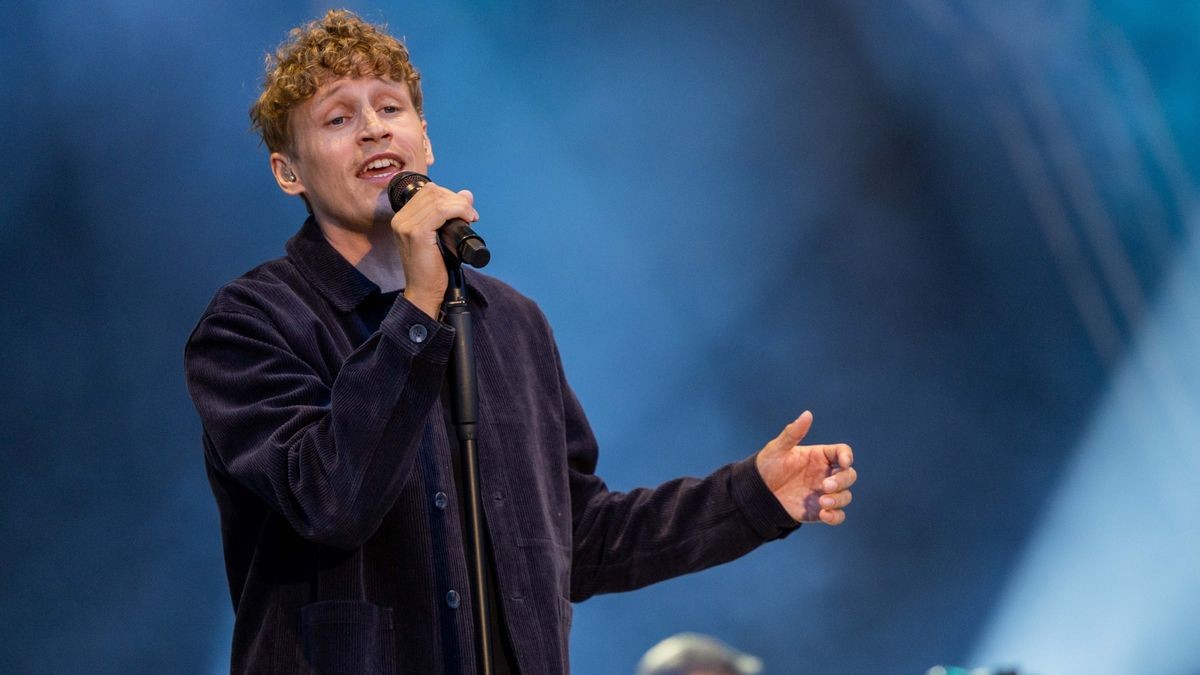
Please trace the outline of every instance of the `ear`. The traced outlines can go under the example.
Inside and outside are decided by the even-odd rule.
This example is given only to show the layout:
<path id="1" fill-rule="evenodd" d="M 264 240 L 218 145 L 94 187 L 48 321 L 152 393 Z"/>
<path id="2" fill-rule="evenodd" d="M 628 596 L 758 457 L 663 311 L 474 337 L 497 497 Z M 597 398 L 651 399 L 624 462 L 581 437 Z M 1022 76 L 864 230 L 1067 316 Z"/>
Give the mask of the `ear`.
<path id="1" fill-rule="evenodd" d="M 279 152 L 272 152 L 269 158 L 271 169 L 280 189 L 287 194 L 295 196 L 304 194 L 305 190 L 302 178 L 296 171 L 295 164 L 287 155 Z"/>
<path id="2" fill-rule="evenodd" d="M 425 159 L 426 166 L 432 166 L 435 160 L 431 143 L 428 133 L 428 127 L 426 119 L 422 119 L 421 123 L 422 125 L 424 136 L 424 143 Z"/>

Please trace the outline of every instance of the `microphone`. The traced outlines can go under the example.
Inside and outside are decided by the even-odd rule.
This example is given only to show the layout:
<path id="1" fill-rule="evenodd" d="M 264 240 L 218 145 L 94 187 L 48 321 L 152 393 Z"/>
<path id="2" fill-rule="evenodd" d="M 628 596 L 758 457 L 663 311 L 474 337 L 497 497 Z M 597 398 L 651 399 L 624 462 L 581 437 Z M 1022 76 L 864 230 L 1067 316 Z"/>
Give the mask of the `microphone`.
<path id="1" fill-rule="evenodd" d="M 448 221 L 437 231 L 442 248 L 447 256 L 477 268 L 485 267 L 490 260 L 490 253 L 483 239 L 478 236 L 463 219 L 456 218 Z M 387 190 L 390 205 L 397 212 L 430 180 L 427 176 L 414 172 L 404 171 L 398 174 L 390 180 Z"/>

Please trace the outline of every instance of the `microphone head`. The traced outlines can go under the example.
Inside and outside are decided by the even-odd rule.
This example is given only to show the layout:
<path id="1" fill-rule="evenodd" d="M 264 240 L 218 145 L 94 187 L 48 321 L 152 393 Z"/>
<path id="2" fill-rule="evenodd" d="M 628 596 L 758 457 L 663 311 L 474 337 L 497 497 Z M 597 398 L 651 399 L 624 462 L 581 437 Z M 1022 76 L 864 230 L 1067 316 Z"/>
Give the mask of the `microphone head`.
<path id="1" fill-rule="evenodd" d="M 396 211 L 400 210 L 430 179 L 426 176 L 416 172 L 404 171 L 393 177 L 388 184 L 387 192 L 391 207 Z"/>

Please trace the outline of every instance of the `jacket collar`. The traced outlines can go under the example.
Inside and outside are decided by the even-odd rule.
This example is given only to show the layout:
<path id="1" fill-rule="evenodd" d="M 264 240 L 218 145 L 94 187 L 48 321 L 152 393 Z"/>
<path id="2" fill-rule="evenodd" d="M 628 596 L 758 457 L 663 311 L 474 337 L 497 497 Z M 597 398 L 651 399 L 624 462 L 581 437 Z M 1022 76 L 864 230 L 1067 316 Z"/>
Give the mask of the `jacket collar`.
<path id="1" fill-rule="evenodd" d="M 370 295 L 380 291 L 379 287 L 358 270 L 329 244 L 314 219 L 310 215 L 301 228 L 286 244 L 285 249 L 289 258 L 293 260 L 304 276 L 334 307 L 343 312 L 351 311 Z M 468 273 L 466 277 L 469 296 L 486 306 L 486 297 Z"/>

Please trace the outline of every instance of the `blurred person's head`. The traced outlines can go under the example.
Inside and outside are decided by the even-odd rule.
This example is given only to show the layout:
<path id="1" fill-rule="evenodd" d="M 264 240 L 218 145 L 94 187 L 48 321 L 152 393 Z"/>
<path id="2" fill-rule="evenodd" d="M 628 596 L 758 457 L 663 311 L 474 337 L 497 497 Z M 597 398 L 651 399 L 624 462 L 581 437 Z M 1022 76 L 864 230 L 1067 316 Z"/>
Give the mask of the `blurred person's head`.
<path id="1" fill-rule="evenodd" d="M 638 664 L 636 675 L 756 675 L 762 671 L 762 661 L 757 657 L 743 653 L 715 638 L 695 633 L 681 633 L 664 640 L 647 651 Z"/>

